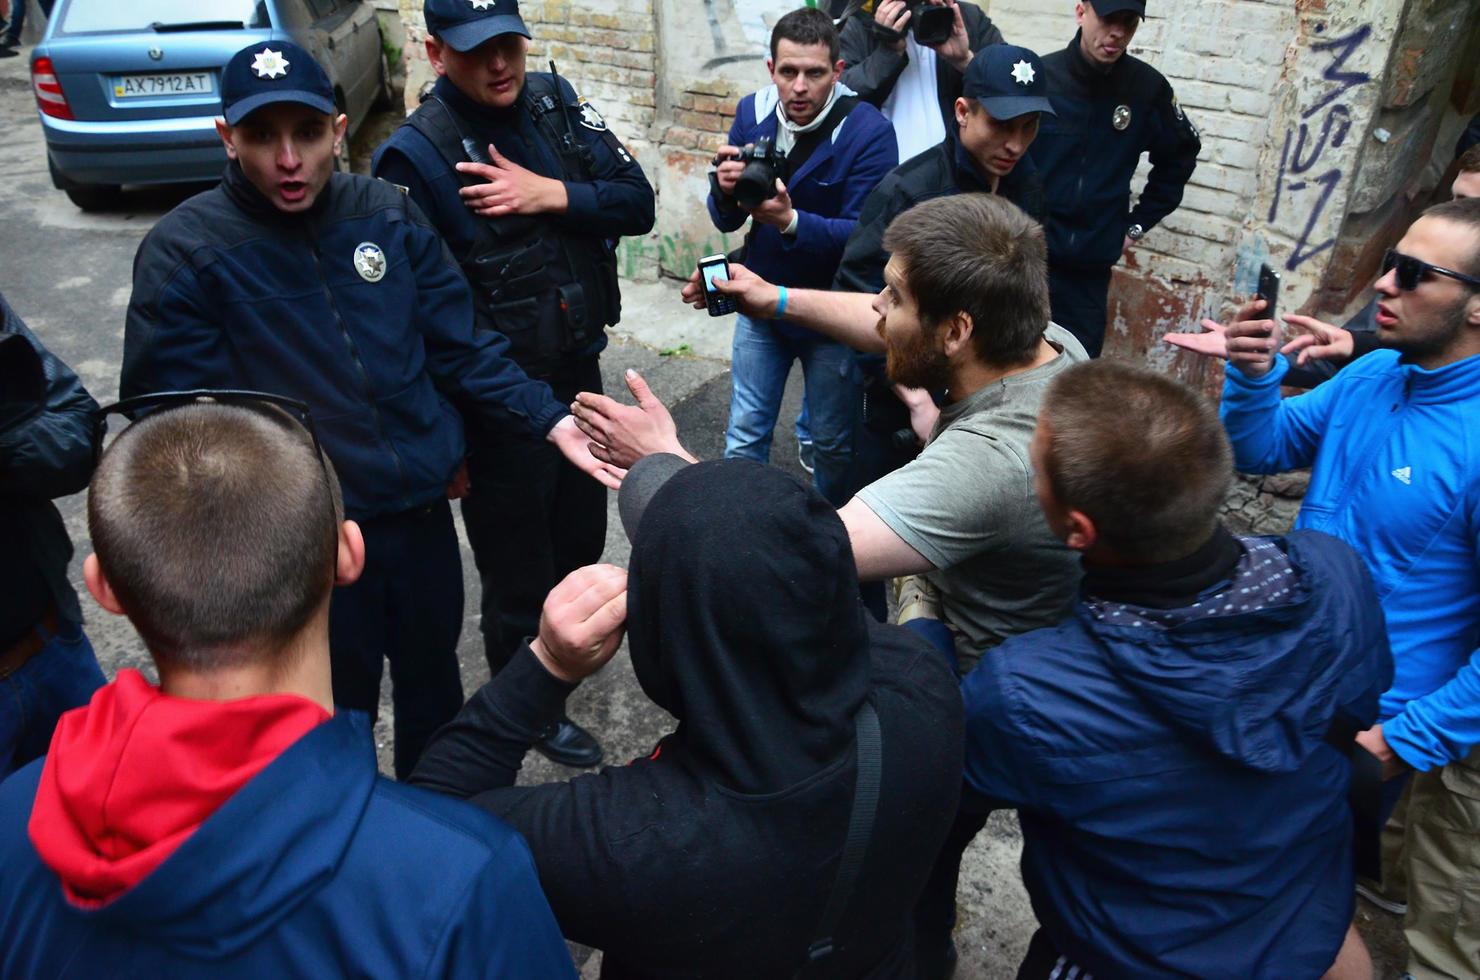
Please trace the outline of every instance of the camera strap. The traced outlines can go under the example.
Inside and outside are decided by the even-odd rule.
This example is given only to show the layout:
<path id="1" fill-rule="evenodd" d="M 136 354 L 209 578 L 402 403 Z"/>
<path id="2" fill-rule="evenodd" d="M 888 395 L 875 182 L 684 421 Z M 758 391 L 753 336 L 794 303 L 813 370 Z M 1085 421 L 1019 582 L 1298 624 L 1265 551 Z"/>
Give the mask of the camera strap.
<path id="1" fill-rule="evenodd" d="M 834 935 L 851 898 L 873 830 L 877 810 L 882 766 L 882 739 L 877 714 L 871 703 L 865 699 L 855 715 L 856 745 L 856 778 L 846 840 L 834 882 L 816 932 L 817 938 L 808 947 L 806 961 L 796 974 L 805 978 L 835 951 Z"/>
<path id="2" fill-rule="evenodd" d="M 798 173 L 806 162 L 824 142 L 829 139 L 860 101 L 858 96 L 840 96 L 834 102 L 825 121 L 815 129 L 798 135 L 791 150 L 787 156 L 787 171 L 793 175 Z"/>

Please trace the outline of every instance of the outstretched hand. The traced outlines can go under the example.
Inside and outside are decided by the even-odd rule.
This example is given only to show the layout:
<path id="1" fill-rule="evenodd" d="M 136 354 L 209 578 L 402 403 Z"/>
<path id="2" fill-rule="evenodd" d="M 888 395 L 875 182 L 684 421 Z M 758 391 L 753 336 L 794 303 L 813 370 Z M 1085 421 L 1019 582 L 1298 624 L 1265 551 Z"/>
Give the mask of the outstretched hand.
<path id="1" fill-rule="evenodd" d="M 507 159 L 490 142 L 488 149 L 492 163 L 461 162 L 456 165 L 457 171 L 484 179 L 485 183 L 463 188 L 459 191 L 465 205 L 475 213 L 484 217 L 497 217 L 511 214 L 560 213 L 568 208 L 568 195 L 563 182 L 539 175 Z"/>
<path id="2" fill-rule="evenodd" d="M 530 647 L 548 673 L 568 683 L 577 683 L 598 670 L 612 658 L 621 642 L 624 631 L 627 608 L 627 571 L 611 565 L 601 564 L 579 568 L 563 579 L 548 595 L 543 606 L 538 635 Z"/>
<path id="3" fill-rule="evenodd" d="M 737 263 L 730 263 L 728 279 L 716 276 L 714 280 L 715 291 L 736 298 L 738 310 L 748 316 L 759 318 L 771 318 L 779 301 L 779 288 Z M 697 309 L 706 309 L 705 294 L 697 269 L 680 292 L 682 301 Z"/>
<path id="4" fill-rule="evenodd" d="M 550 431 L 546 436 L 573 465 L 609 489 L 619 489 L 626 469 L 614 465 L 607 459 L 594 455 L 596 447 L 591 446 L 574 418 L 566 415 Z"/>
<path id="5" fill-rule="evenodd" d="M 1265 309 L 1265 300 L 1255 298 L 1241 305 L 1229 324 L 1223 325 L 1209 319 L 1202 320 L 1201 325 L 1209 332 L 1201 334 L 1168 333 L 1162 338 L 1165 342 L 1208 356 L 1224 357 L 1244 374 L 1252 378 L 1261 377 L 1271 369 L 1275 352 L 1279 344 L 1279 327 L 1274 320 L 1256 317 Z"/>
<path id="6" fill-rule="evenodd" d="M 1300 314 L 1285 314 L 1282 318 L 1285 322 L 1304 331 L 1283 346 L 1280 351 L 1288 356 L 1298 353 L 1295 363 L 1303 368 L 1311 359 L 1336 361 L 1343 364 L 1351 359 L 1354 352 L 1353 335 L 1345 329 Z"/>
<path id="7" fill-rule="evenodd" d="M 693 462 L 698 462 L 679 442 L 675 425 L 667 408 L 635 370 L 628 369 L 625 374 L 627 387 L 638 403 L 634 406 L 625 405 L 605 395 L 588 392 L 579 393 L 571 408 L 577 427 L 592 441 L 591 454 L 623 472 L 645 456 L 657 453 L 672 453 Z"/>
<path id="8" fill-rule="evenodd" d="M 1202 356 L 1227 359 L 1227 350 L 1223 324 L 1208 318 L 1203 318 L 1199 323 L 1204 329 L 1204 333 L 1196 333 L 1173 331 L 1162 336 L 1164 342 L 1193 352 Z"/>

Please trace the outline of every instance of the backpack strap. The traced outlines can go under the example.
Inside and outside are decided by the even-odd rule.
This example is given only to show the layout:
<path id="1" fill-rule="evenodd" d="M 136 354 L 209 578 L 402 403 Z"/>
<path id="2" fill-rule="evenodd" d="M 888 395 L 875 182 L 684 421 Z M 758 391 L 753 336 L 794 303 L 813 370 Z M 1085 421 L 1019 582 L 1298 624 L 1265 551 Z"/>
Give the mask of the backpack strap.
<path id="1" fill-rule="evenodd" d="M 816 932 L 817 937 L 809 946 L 806 959 L 797 976 L 805 976 L 835 951 L 834 935 L 851 898 L 871 838 L 876 815 L 882 771 L 882 740 L 877 713 L 866 699 L 855 714 L 857 775 L 846 840 L 834 882 Z"/>

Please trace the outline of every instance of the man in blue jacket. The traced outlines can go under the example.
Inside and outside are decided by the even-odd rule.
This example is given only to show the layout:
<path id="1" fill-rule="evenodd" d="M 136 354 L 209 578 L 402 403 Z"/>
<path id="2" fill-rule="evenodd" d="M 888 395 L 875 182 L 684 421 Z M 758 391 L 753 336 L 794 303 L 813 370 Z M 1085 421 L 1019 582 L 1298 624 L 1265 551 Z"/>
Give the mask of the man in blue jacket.
<path id="1" fill-rule="evenodd" d="M 230 160 L 221 186 L 189 200 L 161 219 L 138 249 L 127 321 L 120 392 L 123 397 L 171 389 L 252 388 L 297 398 L 315 409 L 326 451 L 345 475 L 346 506 L 369 540 L 370 565 L 357 584 L 336 594 L 333 647 L 336 702 L 372 714 L 378 706 L 382 661 L 389 657 L 394 688 L 397 774 L 406 775 L 432 732 L 455 714 L 463 700 L 456 649 L 462 618 L 462 568 L 445 492 L 464 456 L 464 437 L 454 400 L 489 425 L 538 433 L 593 475 L 601 471 L 562 404 L 507 357 L 508 341 L 494 331 L 476 331 L 468 283 L 414 203 L 387 183 L 331 171 L 334 154 L 345 135 L 346 118 L 336 114 L 331 82 L 307 52 L 287 41 L 255 43 L 232 57 L 222 76 L 224 118 L 217 123 Z"/>
<path id="2" fill-rule="evenodd" d="M 837 33 L 825 12 L 804 7 L 783 16 L 773 30 L 767 67 L 775 84 L 740 100 L 726 146 L 720 148 L 707 207 L 717 229 L 729 233 L 751 220 L 744 253 L 747 266 L 769 280 L 788 287 L 825 288 L 831 283 L 866 197 L 897 162 L 894 129 L 880 112 L 837 82 L 842 70 Z M 837 507 L 850 497 L 845 481 L 851 455 L 854 410 L 849 348 L 803 329 L 740 314 L 736 317 L 732 358 L 732 394 L 725 455 L 767 462 L 785 383 L 793 360 L 802 364 L 816 487 Z M 777 179 L 774 195 L 754 206 L 736 200 L 736 188 L 746 164 L 739 160 L 740 148 L 767 139 L 786 160 L 786 179 Z"/>
<path id="3" fill-rule="evenodd" d="M 73 546 L 53 499 L 82 491 L 91 475 L 99 442 L 93 415 L 98 406 L 68 366 L 45 348 L 0 295 L 0 539 L 7 542 L 7 556 L 0 560 L 0 753 L 0 778 L 44 753 L 59 715 L 81 704 L 105 681 L 82 625 L 82 612 L 67 573 Z"/>
<path id="4" fill-rule="evenodd" d="M 379 777 L 364 715 L 333 712 L 328 620 L 333 585 L 352 583 L 365 567 L 366 541 L 354 521 L 345 520 L 338 479 L 312 436 L 319 421 L 256 398 L 221 395 L 219 400 L 172 399 L 121 433 L 103 457 L 89 491 L 89 529 L 96 552 L 83 564 L 86 586 L 105 611 L 128 616 L 147 646 L 160 684 L 129 668 L 61 721 L 49 753 L 0 784 L 0 975 L 10 977 L 107 976 L 233 978 L 288 976 L 575 978 L 573 967 L 522 839 L 502 821 L 463 804 Z"/>
<path id="5" fill-rule="evenodd" d="M 1371 964 L 1350 922 L 1353 910 L 1352 818 L 1347 799 L 1355 734 L 1376 718 L 1378 697 L 1392 679 L 1392 664 L 1374 582 L 1351 547 L 1308 529 L 1283 538 L 1235 538 L 1217 520 L 1232 476 L 1230 448 L 1211 403 L 1172 379 L 1114 361 L 1071 366 L 1049 384 L 1030 451 L 1039 503 L 1055 535 L 1081 554 L 1085 574 L 1074 614 L 1059 626 L 1018 635 L 990 651 L 961 685 L 967 716 L 964 808 L 1018 808 L 1023 834 L 1023 878 L 1041 928 L 1032 940 L 1019 978 L 1195 976 L 1201 978 L 1371 977 Z"/>
<path id="6" fill-rule="evenodd" d="M 1032 151 L 1046 187 L 1053 320 L 1075 333 L 1092 357 L 1099 356 L 1106 329 L 1108 289 L 1113 265 L 1151 229 L 1179 205 L 1200 151 L 1200 135 L 1178 104 L 1167 80 L 1152 66 L 1126 53 L 1146 9 L 1145 0 L 1084 0 L 1075 5 L 1079 30 L 1068 46 L 1043 58 L 1055 115 L 1045 121 Z M 1130 207 L 1131 182 L 1143 154 L 1149 154 L 1151 170 L 1134 209 Z"/>
<path id="7" fill-rule="evenodd" d="M 1403 858 L 1408 874 L 1410 970 L 1420 976 L 1480 975 L 1479 943 L 1462 912 L 1468 886 L 1454 875 L 1472 875 L 1477 859 L 1472 828 L 1480 821 L 1480 768 L 1472 749 L 1480 740 L 1480 447 L 1474 442 L 1480 419 L 1480 199 L 1449 201 L 1426 210 L 1387 255 L 1375 287 L 1379 350 L 1360 358 L 1308 394 L 1281 401 L 1279 384 L 1289 368 L 1272 321 L 1261 316 L 1262 300 L 1246 304 L 1226 330 L 1228 357 L 1221 411 L 1241 470 L 1260 474 L 1311 466 L 1311 480 L 1296 526 L 1324 531 L 1345 540 L 1362 556 L 1376 581 L 1393 649 L 1396 676 L 1382 698 L 1379 723 L 1358 738 L 1385 765 L 1388 809 L 1395 805 L 1407 776 L 1416 770 L 1407 817 L 1410 827 Z"/>

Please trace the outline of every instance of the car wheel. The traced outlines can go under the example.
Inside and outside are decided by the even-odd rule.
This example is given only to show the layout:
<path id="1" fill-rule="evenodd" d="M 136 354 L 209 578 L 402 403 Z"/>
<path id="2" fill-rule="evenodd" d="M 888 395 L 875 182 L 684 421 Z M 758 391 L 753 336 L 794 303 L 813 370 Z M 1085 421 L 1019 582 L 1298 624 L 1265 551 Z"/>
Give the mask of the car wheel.
<path id="1" fill-rule="evenodd" d="M 379 77 L 373 107 L 378 110 L 386 110 L 392 107 L 394 92 L 391 79 L 391 71 L 387 55 L 383 49 L 380 58 Z"/>
<path id="2" fill-rule="evenodd" d="M 92 212 L 106 209 L 116 201 L 121 188 L 117 185 L 77 185 L 65 189 L 66 194 L 73 204 L 83 211 Z"/>

